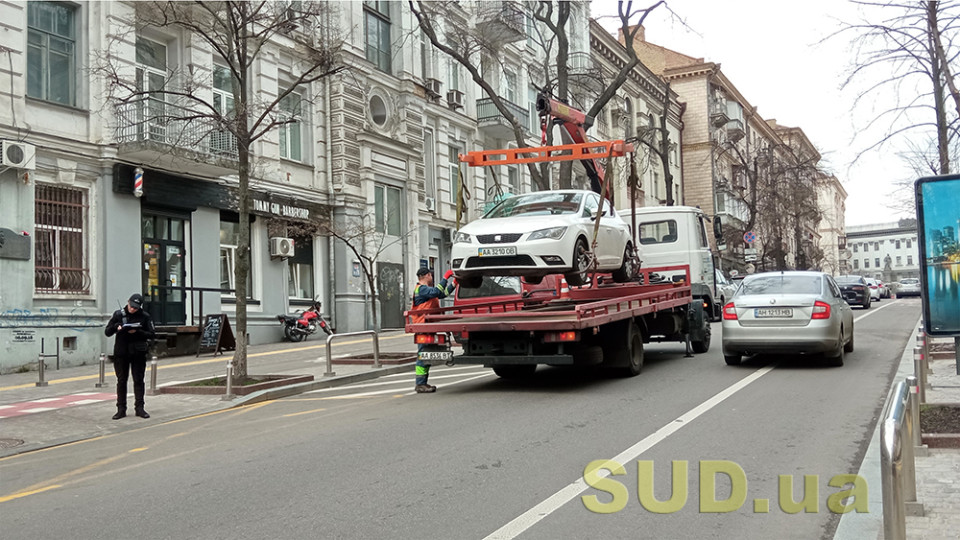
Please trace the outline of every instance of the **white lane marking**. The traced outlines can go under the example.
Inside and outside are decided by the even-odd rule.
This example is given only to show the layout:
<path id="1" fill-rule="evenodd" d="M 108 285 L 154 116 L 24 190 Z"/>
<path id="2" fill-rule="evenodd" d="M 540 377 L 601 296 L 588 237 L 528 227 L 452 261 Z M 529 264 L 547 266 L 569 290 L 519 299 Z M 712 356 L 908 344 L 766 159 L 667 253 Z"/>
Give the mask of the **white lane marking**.
<path id="1" fill-rule="evenodd" d="M 855 323 L 885 308 L 895 304 L 898 302 L 894 301 L 894 302 L 887 303 L 879 307 L 872 309 L 867 313 L 861 315 L 855 318 L 854 321 Z"/>
<path id="2" fill-rule="evenodd" d="M 486 377 L 492 376 L 495 374 L 491 371 L 492 372 L 485 373 L 472 377 L 458 381 L 447 384 L 444 385 L 444 388 L 455 385 Z M 404 394 L 405 395 L 412 395 L 416 394 L 415 390 Z"/>
<path id="3" fill-rule="evenodd" d="M 304 392 L 303 395 L 318 393 L 330 392 L 347 389 L 357 389 L 379 387 L 390 385 L 394 385 L 404 382 L 397 380 L 360 384 L 347 386 L 335 387 L 320 389 L 308 392 Z M 442 379 L 466 376 L 473 373 L 465 373 L 446 375 L 439 375 L 447 370 L 438 371 L 438 374 L 429 376 L 432 379 Z M 492 374 L 492 370 L 488 372 L 484 372 L 483 374 Z M 410 377 L 410 374 L 405 374 L 406 377 Z"/>
<path id="4" fill-rule="evenodd" d="M 775 365 L 762 368 L 745 377 L 664 426 L 611 459 L 624 465 L 630 462 L 689 423 L 748 385 L 774 369 Z M 588 489 L 589 487 L 581 476 L 554 494 L 488 536 L 484 540 L 509 540 L 515 538 L 540 521 Z M 598 473 L 603 477 L 609 476 L 609 470 Z"/>

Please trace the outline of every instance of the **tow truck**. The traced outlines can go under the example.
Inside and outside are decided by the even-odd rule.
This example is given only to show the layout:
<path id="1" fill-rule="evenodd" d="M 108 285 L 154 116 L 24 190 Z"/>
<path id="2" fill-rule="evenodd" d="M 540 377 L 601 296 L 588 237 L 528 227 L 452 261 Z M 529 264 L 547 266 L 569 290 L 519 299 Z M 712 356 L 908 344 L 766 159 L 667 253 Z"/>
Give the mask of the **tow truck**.
<path id="1" fill-rule="evenodd" d="M 609 368 L 627 376 L 636 376 L 643 370 L 644 344 L 653 341 L 673 341 L 685 343 L 687 356 L 708 351 L 711 339 L 710 319 L 716 319 L 717 311 L 709 293 L 695 293 L 689 263 L 644 268 L 637 264 L 634 279 L 623 284 L 595 273 L 588 284 L 571 288 L 549 300 L 522 294 L 489 302 L 475 302 L 419 312 L 424 322 L 412 323 L 407 311 L 405 331 L 414 334 L 416 344 L 423 345 L 418 357 L 428 365 L 478 364 L 491 367 L 499 377 L 520 378 L 533 374 L 538 365 L 567 366 L 577 365 Z M 609 199 L 609 186 L 597 159 L 623 156 L 632 151 L 632 145 L 624 140 L 586 142 L 585 129 L 593 122 L 581 113 L 555 100 L 540 95 L 536 103 L 545 127 L 548 117 L 561 126 L 565 144 L 541 147 L 475 151 L 460 155 L 460 161 L 470 167 L 552 161 L 579 160 L 583 163 L 594 190 Z M 691 239 L 706 235 L 702 219 L 678 219 L 677 228 L 700 227 L 686 232 Z M 453 335 L 463 348 L 462 354 L 453 355 Z M 690 250 L 691 260 L 699 260 L 699 250 Z M 694 215 L 686 208 L 678 217 Z M 638 228 L 633 225 L 634 247 Z"/>

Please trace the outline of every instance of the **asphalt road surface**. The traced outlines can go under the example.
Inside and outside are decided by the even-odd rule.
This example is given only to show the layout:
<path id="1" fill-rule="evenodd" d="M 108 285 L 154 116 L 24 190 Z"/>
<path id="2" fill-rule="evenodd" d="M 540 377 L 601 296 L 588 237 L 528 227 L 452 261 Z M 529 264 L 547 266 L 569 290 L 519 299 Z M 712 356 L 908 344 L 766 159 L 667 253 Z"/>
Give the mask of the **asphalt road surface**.
<path id="1" fill-rule="evenodd" d="M 920 301 L 908 299 L 875 303 L 871 310 L 855 310 L 856 349 L 841 368 L 827 367 L 817 360 L 800 357 L 756 357 L 737 367 L 725 366 L 719 349 L 720 324 L 714 322 L 714 343 L 708 353 L 686 359 L 677 344 L 648 344 L 643 374 L 634 378 L 618 378 L 589 371 L 541 367 L 530 381 L 507 381 L 480 367 L 433 368 L 430 382 L 440 387 L 435 395 L 414 395 L 412 375 L 401 375 L 166 423 L 0 460 L 0 530 L 5 538 L 232 538 L 543 538 L 832 538 L 839 516 L 828 509 L 828 499 L 844 489 L 827 485 L 835 475 L 856 474 L 901 355 L 919 317 Z M 583 480 L 585 467 L 597 460 L 617 460 L 624 473 L 588 485 Z M 792 491 L 780 493 L 780 474 L 792 477 Z M 859 491 L 880 498 L 879 484 Z M 670 473 L 674 461 L 681 476 L 674 487 Z M 653 477 L 638 472 L 640 466 L 653 468 Z"/>

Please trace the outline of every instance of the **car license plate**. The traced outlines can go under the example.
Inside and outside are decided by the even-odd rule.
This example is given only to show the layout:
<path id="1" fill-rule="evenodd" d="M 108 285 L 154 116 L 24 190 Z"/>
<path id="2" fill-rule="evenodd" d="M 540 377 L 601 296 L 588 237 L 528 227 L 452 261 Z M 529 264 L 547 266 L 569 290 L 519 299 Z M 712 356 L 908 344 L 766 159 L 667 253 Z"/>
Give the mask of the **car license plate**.
<path id="1" fill-rule="evenodd" d="M 508 246 L 504 247 L 495 247 L 479 248 L 478 255 L 482 257 L 487 256 L 513 256 L 517 254 L 517 248 L 514 246 Z"/>
<path id="2" fill-rule="evenodd" d="M 793 312 L 792 308 L 755 308 L 755 318 L 790 318 L 793 316 Z"/>
<path id="3" fill-rule="evenodd" d="M 418 359 L 425 361 L 448 361 L 452 359 L 453 355 L 452 351 L 424 351 L 418 353 Z"/>

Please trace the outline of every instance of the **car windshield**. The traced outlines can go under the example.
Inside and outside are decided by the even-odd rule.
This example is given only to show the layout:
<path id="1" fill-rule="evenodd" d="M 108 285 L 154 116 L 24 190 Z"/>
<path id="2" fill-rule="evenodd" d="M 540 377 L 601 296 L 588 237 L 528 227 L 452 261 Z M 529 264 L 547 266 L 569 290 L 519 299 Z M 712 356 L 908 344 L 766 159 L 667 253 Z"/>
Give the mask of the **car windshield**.
<path id="1" fill-rule="evenodd" d="M 857 276 L 839 276 L 835 278 L 836 283 L 841 284 L 861 284 L 861 278 Z"/>
<path id="2" fill-rule="evenodd" d="M 644 245 L 648 245 L 664 243 L 669 243 L 677 241 L 678 236 L 677 222 L 674 220 L 662 220 L 664 221 L 649 222 L 641 223 L 639 227 L 639 242 Z"/>
<path id="3" fill-rule="evenodd" d="M 480 287 L 476 288 L 469 288 L 461 287 L 458 289 L 457 298 L 464 299 L 471 299 L 520 294 L 522 290 L 520 277 L 516 276 L 485 276 L 482 281 Z"/>
<path id="4" fill-rule="evenodd" d="M 822 281 L 820 276 L 788 275 L 772 275 L 768 276 L 759 276 L 747 281 L 742 284 L 740 293 L 744 295 L 773 294 L 820 294 L 822 290 Z"/>
<path id="5" fill-rule="evenodd" d="M 551 215 L 576 213 L 579 209 L 583 194 L 579 193 L 559 192 L 537 192 L 529 194 L 508 198 L 497 205 L 486 214 L 483 218 L 499 218 L 523 215 Z"/>

